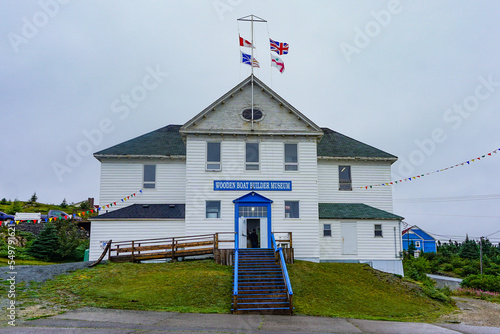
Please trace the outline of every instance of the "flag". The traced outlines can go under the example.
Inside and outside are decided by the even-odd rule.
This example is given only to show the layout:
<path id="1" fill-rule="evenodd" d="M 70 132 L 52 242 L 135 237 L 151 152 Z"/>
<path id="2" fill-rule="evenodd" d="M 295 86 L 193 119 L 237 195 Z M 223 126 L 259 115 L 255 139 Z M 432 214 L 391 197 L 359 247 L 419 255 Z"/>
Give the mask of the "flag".
<path id="1" fill-rule="evenodd" d="M 271 62 L 272 60 L 271 66 L 273 66 L 277 68 L 280 72 L 281 73 L 283 73 L 285 68 L 283 60 L 277 56 L 273 56 L 273 54 L 271 54 Z"/>
<path id="2" fill-rule="evenodd" d="M 250 42 L 244 39 L 240 36 L 239 37 L 239 42 L 240 46 L 244 47 L 255 48 Z"/>
<path id="3" fill-rule="evenodd" d="M 252 60 L 252 56 L 248 54 L 246 54 L 240 51 L 241 53 L 241 58 L 242 56 L 241 62 L 245 64 L 251 65 L 251 66 L 260 68 L 259 63 L 254 57 Z"/>
<path id="4" fill-rule="evenodd" d="M 273 51 L 280 55 L 284 55 L 288 54 L 288 51 L 289 47 L 288 43 L 281 43 L 277 41 L 270 39 L 270 45 L 271 51 Z"/>

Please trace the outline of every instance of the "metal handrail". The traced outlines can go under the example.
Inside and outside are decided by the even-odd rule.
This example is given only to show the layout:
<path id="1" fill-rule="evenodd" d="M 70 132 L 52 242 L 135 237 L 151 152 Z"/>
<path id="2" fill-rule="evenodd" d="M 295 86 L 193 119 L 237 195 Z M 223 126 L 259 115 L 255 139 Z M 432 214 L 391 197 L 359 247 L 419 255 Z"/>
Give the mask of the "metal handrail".
<path id="1" fill-rule="evenodd" d="M 234 280 L 233 291 L 233 295 L 238 295 L 238 263 L 239 265 L 238 257 L 239 249 L 235 249 L 235 253 L 234 272 Z"/>
<path id="2" fill-rule="evenodd" d="M 281 247 L 277 248 L 275 237 L 273 232 L 271 235 L 271 237 L 274 250 L 274 251 L 279 253 L 280 260 L 280 264 L 282 269 L 286 284 L 288 297 L 289 299 L 293 296 L 293 292 L 287 269 L 286 264 L 284 257 L 283 252 Z"/>

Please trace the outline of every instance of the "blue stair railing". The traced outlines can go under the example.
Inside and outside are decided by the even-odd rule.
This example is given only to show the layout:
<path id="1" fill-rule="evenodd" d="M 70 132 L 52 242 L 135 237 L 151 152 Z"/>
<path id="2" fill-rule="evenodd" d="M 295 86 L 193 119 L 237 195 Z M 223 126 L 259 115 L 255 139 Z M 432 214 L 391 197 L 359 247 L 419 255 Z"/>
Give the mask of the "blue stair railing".
<path id="1" fill-rule="evenodd" d="M 289 304 L 290 310 L 290 314 L 294 313 L 293 312 L 293 292 L 286 265 L 286 264 L 281 246 L 278 249 L 275 238 L 274 233 L 271 234 L 272 243 L 274 251 L 279 257 L 279 261 L 281 269 L 282 269 L 283 277 L 285 281 L 287 292 L 287 297 Z"/>
<path id="2" fill-rule="evenodd" d="M 238 309 L 238 279 L 239 257 L 239 236 L 236 232 L 235 238 L 235 242 L 234 261 L 234 273 L 233 294 L 233 312 L 236 313 Z"/>

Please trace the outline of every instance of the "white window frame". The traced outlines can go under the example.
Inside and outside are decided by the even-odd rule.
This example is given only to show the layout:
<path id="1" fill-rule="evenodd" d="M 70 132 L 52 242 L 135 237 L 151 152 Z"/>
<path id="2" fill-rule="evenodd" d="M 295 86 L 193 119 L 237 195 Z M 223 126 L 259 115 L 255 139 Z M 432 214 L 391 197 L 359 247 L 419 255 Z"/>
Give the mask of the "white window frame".
<path id="1" fill-rule="evenodd" d="M 205 218 L 208 219 L 220 219 L 221 217 L 221 210 L 222 212 L 221 201 L 219 200 L 206 200 L 205 203 Z M 208 202 L 218 202 L 219 204 L 219 208 L 218 206 L 219 211 L 216 213 L 218 213 L 218 217 L 209 217 L 208 206 Z"/>
<path id="2" fill-rule="evenodd" d="M 299 154 L 299 143 L 295 142 L 285 142 L 283 146 L 283 157 L 284 167 L 283 167 L 285 172 L 298 172 L 299 170 L 299 161 L 300 163 Z M 297 157 L 297 162 L 286 162 L 286 145 L 296 145 Z M 297 169 L 295 170 L 287 170 L 287 166 L 298 166 L 296 167 Z"/>
<path id="3" fill-rule="evenodd" d="M 142 172 L 143 178 L 143 189 L 150 190 L 155 190 L 156 188 L 157 170 L 157 165 L 155 164 L 143 164 L 143 174 Z M 154 166 L 154 181 L 145 181 L 145 174 L 146 166 Z M 152 187 L 148 187 L 144 186 L 147 184 L 149 185 L 153 185 Z"/>
<path id="4" fill-rule="evenodd" d="M 300 214 L 301 211 L 300 206 L 300 201 L 298 200 L 285 200 L 284 203 L 284 215 L 285 219 L 300 219 L 301 215 Z M 289 202 L 296 202 L 298 206 L 298 217 L 287 217 L 286 208 L 286 203 Z"/>
<path id="5" fill-rule="evenodd" d="M 383 238 L 383 225 L 381 224 L 374 224 L 374 237 L 377 238 Z M 377 230 L 377 226 L 380 226 L 380 230 Z M 380 235 L 377 235 L 377 232 L 380 231 Z"/>
<path id="6" fill-rule="evenodd" d="M 247 171 L 260 171 L 261 151 L 260 153 L 261 147 L 260 142 L 245 142 L 245 169 Z M 247 144 L 257 144 L 258 162 L 249 162 L 246 160 L 247 158 Z M 250 165 L 257 165 L 258 168 L 256 169 L 248 169 L 249 164 Z"/>
<path id="7" fill-rule="evenodd" d="M 420 248 L 421 246 L 421 244 L 419 240 L 415 240 L 414 243 L 414 244 L 416 248 Z"/>
<path id="8" fill-rule="evenodd" d="M 338 177 L 339 187 L 339 191 L 352 191 L 352 169 L 351 165 L 339 165 L 338 168 L 338 173 L 339 173 Z M 349 183 L 341 183 L 340 175 L 341 171 L 341 168 L 346 168 L 348 167 L 349 169 Z M 347 189 L 343 189 L 341 188 L 341 184 L 349 185 L 349 188 Z"/>
<path id="9" fill-rule="evenodd" d="M 222 170 L 222 161 L 221 163 L 222 157 L 222 142 L 218 141 L 207 141 L 206 144 L 206 152 L 205 156 L 206 166 L 206 171 L 217 172 L 218 172 Z M 218 162 L 214 161 L 208 161 L 208 150 L 209 144 L 219 144 L 219 160 Z M 220 168 L 209 168 L 209 165 L 215 165 L 218 164 Z"/>
<path id="10" fill-rule="evenodd" d="M 323 237 L 332 237 L 332 224 L 323 224 Z M 330 235 L 325 235 L 325 231 L 326 233 L 328 230 L 329 234 Z M 329 229 L 326 228 L 326 226 L 329 226 Z"/>

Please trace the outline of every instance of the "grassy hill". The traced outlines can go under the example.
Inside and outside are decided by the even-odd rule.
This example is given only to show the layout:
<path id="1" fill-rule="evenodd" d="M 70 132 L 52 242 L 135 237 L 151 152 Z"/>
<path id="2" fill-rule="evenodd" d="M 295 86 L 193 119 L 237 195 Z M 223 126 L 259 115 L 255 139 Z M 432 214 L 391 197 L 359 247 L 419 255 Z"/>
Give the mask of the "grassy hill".
<path id="1" fill-rule="evenodd" d="M 230 313 L 232 285 L 232 267 L 217 265 L 211 260 L 153 264 L 110 263 L 60 276 L 33 290 L 25 290 L 19 297 L 29 303 L 37 303 L 36 297 L 58 304 L 63 304 L 70 308 L 86 306 L 109 308 L 185 312 L 218 313 Z M 430 321 L 451 310 L 452 306 L 429 297 L 416 285 L 398 277 L 373 270 L 369 266 L 357 264 L 315 263 L 298 261 L 289 267 L 294 294 L 295 314 L 409 321 Z"/>
<path id="2" fill-rule="evenodd" d="M 63 208 L 59 205 L 39 203 L 32 203 L 21 201 L 15 201 L 19 204 L 17 208 L 16 208 L 13 200 L 12 202 L 0 203 L 0 211 L 5 213 L 14 215 L 16 211 L 19 212 L 34 212 L 38 213 L 39 212 L 43 214 L 47 214 L 49 210 L 60 210 L 64 211 L 69 214 L 73 213 L 73 211 L 79 211 L 77 212 L 83 211 L 75 206 L 69 205 L 67 207 Z"/>

